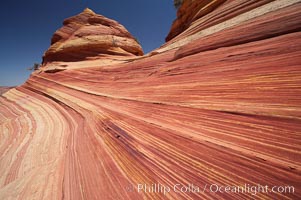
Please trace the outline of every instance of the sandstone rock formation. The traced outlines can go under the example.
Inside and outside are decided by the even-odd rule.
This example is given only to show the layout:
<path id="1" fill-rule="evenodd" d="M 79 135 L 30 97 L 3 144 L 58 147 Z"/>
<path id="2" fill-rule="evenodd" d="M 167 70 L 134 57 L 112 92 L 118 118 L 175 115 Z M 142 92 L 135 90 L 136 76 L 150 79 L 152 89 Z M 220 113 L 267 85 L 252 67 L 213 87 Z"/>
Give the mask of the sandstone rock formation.
<path id="1" fill-rule="evenodd" d="M 65 19 L 63 27 L 56 31 L 51 40 L 51 47 L 44 53 L 43 62 L 47 63 L 51 61 L 77 61 L 105 54 L 114 55 L 120 55 L 124 56 L 129 55 L 143 55 L 142 49 L 133 36 L 121 25 L 115 21 L 96 14 L 91 9 L 85 9 L 83 12 L 76 16 Z"/>
<path id="2" fill-rule="evenodd" d="M 301 195 L 301 132 L 301 5 L 300 0 L 255 0 L 191 1 L 187 0 L 179 10 L 181 17 L 173 24 L 168 42 L 152 52 L 143 56 L 141 48 L 124 28 L 116 22 L 87 10 L 77 16 L 66 20 L 63 27 L 53 35 L 51 48 L 45 53 L 43 67 L 33 73 L 26 83 L 5 93 L 0 98 L 0 199 L 148 199 L 299 199 Z M 269 192 L 221 192 L 210 191 L 210 184 L 222 186 L 259 186 L 280 187 L 293 186 L 295 191 Z M 168 193 L 137 190 L 137 184 L 159 184 L 171 187 Z M 176 184 L 199 186 L 200 192 L 175 192 L 172 188 Z M 113 38 L 117 38 L 117 45 L 113 45 Z"/>
<path id="3" fill-rule="evenodd" d="M 0 95 L 13 88 L 13 87 L 0 86 Z"/>

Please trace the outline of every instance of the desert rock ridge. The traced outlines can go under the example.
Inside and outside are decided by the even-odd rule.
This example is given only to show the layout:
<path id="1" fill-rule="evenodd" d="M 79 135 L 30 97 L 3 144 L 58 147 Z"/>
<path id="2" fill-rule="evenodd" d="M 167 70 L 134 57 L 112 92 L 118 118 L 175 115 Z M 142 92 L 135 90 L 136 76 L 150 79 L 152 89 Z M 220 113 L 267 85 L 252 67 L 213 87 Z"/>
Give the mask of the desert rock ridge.
<path id="1" fill-rule="evenodd" d="M 132 35 L 119 23 L 86 9 L 81 13 L 65 20 L 62 27 L 53 34 L 50 47 L 44 54 L 42 67 L 33 73 L 26 83 L 3 93 L 0 97 L 0 199 L 22 200 L 45 199 L 88 199 L 247 199 L 251 198 L 266 199 L 299 199 L 301 195 L 301 112 L 301 0 L 232 0 L 198 1 L 186 0 L 178 11 L 178 15 L 164 45 L 144 56 L 141 47 Z M 294 193 L 259 193 L 255 196 L 249 193 L 233 193 L 210 192 L 208 188 L 205 192 L 170 192 L 165 194 L 158 192 L 137 192 L 137 184 L 159 184 L 171 187 L 175 184 L 199 186 L 201 190 L 205 185 L 216 184 L 222 186 L 264 185 L 273 186 L 294 186 Z"/>

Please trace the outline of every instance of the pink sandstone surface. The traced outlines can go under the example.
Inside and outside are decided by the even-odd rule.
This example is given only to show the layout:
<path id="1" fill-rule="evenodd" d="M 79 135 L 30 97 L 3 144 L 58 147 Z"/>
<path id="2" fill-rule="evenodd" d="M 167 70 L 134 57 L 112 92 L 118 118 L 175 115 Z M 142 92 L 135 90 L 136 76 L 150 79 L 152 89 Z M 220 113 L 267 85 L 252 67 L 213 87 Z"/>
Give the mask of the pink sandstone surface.
<path id="1" fill-rule="evenodd" d="M 13 88 L 14 87 L 0 86 L 0 95 L 1 95 L 9 90 Z"/>
<path id="2" fill-rule="evenodd" d="M 65 20 L 62 27 L 53 34 L 50 47 L 44 54 L 42 67 L 34 72 L 26 83 L 10 90 L 0 96 L 0 199 L 40 200 L 45 199 L 91 200 L 98 199 L 270 199 L 301 199 L 301 11 L 301 0 L 228 0 L 200 1 L 186 0 L 178 11 L 178 17 L 175 21 L 164 45 L 144 56 L 142 49 L 131 34 L 119 23 L 87 9 L 78 15 Z M 294 193 L 259 193 L 254 196 L 249 193 L 212 193 L 208 189 L 203 192 L 170 192 L 165 194 L 158 192 L 137 192 L 137 184 L 159 184 L 167 186 L 192 184 L 202 189 L 205 185 L 216 184 L 223 186 L 263 185 L 274 186 L 294 186 Z"/>

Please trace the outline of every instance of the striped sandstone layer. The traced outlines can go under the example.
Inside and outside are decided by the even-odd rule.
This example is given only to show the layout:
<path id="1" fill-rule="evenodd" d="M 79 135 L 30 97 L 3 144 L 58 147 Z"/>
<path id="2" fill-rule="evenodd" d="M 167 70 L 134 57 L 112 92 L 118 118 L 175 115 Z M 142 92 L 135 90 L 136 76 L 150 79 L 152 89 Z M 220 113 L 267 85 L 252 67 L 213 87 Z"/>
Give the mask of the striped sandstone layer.
<path id="1" fill-rule="evenodd" d="M 80 14 L 64 20 L 63 24 L 64 26 L 55 32 L 51 40 L 51 46 L 45 53 L 43 57 L 43 62 L 46 63 L 53 61 L 77 61 L 87 59 L 91 59 L 90 57 L 100 56 L 105 54 L 126 56 L 131 55 L 143 55 L 142 49 L 133 36 L 121 25 L 115 21 L 104 17 L 104 16 L 96 14 L 91 10 L 87 8 Z"/>
<path id="2" fill-rule="evenodd" d="M 301 195 L 301 15 L 301 0 L 283 0 L 267 1 L 263 0 L 191 1 L 187 0 L 179 10 L 194 15 L 206 11 L 198 17 L 187 16 L 188 21 L 181 19 L 184 28 L 161 47 L 146 55 L 129 50 L 124 54 L 112 53 L 109 47 L 99 51 L 98 46 L 92 45 L 87 54 L 79 48 L 73 51 L 66 51 L 54 48 L 58 42 L 62 47 L 73 42 L 75 28 L 64 28 L 69 21 L 54 35 L 50 49 L 45 53 L 43 67 L 32 74 L 25 84 L 10 90 L 0 97 L 0 199 L 89 199 L 250 199 L 300 199 Z M 263 185 L 274 186 L 294 186 L 295 193 L 259 193 L 255 196 L 246 192 L 242 193 L 210 192 L 210 184 L 225 186 Z M 137 184 L 159 184 L 171 187 L 176 184 L 186 185 L 191 184 L 200 188 L 200 192 L 170 192 L 165 195 L 159 192 L 137 192 Z M 94 36 L 96 30 L 86 20 L 75 33 Z M 82 21 L 82 15 L 97 15 L 87 10 L 70 21 Z M 130 35 L 123 35 L 131 48 L 137 45 Z M 114 24 L 110 29 L 116 31 L 121 25 Z M 99 30 L 106 35 L 108 30 Z M 103 22 L 111 20 L 101 17 Z"/>
<path id="3" fill-rule="evenodd" d="M 0 86 L 0 95 L 13 88 L 14 87 Z"/>

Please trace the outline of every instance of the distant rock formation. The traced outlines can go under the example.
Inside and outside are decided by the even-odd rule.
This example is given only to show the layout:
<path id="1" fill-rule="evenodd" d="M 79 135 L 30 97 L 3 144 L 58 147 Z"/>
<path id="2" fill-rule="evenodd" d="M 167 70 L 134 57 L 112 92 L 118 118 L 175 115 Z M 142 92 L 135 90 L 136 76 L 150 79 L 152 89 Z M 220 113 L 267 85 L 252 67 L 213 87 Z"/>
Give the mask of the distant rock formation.
<path id="1" fill-rule="evenodd" d="M 85 199 L 91 200 L 102 199 L 224 199 L 300 199 L 301 195 L 301 6 L 301 0 L 238 0 L 192 1 L 186 0 L 178 11 L 178 16 L 172 27 L 166 43 L 148 54 L 142 56 L 142 49 L 124 27 L 87 9 L 83 13 L 65 20 L 63 27 L 54 34 L 51 46 L 44 56 L 43 67 L 33 72 L 25 84 L 10 90 L 0 97 L 0 199 L 66 199 L 70 200 Z M 253 189 L 259 185 L 268 187 L 268 192 Z M 170 187 L 170 191 L 165 193 L 158 186 Z M 232 188 L 231 192 L 226 192 L 226 185 Z M 234 192 L 233 187 L 240 188 L 240 192 Z"/>
<path id="2" fill-rule="evenodd" d="M 188 28 L 193 22 L 209 13 L 216 8 L 221 4 L 225 2 L 227 0 L 204 0 L 200 1 L 192 0 L 186 0 L 182 1 L 176 1 L 175 4 L 177 5 L 181 5 L 181 6 L 178 10 L 177 14 L 177 18 L 172 25 L 170 32 L 166 38 L 166 42 L 170 40 Z"/>
<path id="3" fill-rule="evenodd" d="M 121 25 L 115 21 L 96 14 L 91 10 L 87 8 L 83 12 L 76 16 L 66 19 L 63 24 L 64 26 L 55 32 L 51 40 L 51 46 L 45 53 L 43 59 L 44 64 L 51 61 L 76 61 L 98 56 L 104 54 L 127 56 L 125 55 L 143 55 L 142 49 L 133 36 Z"/>

